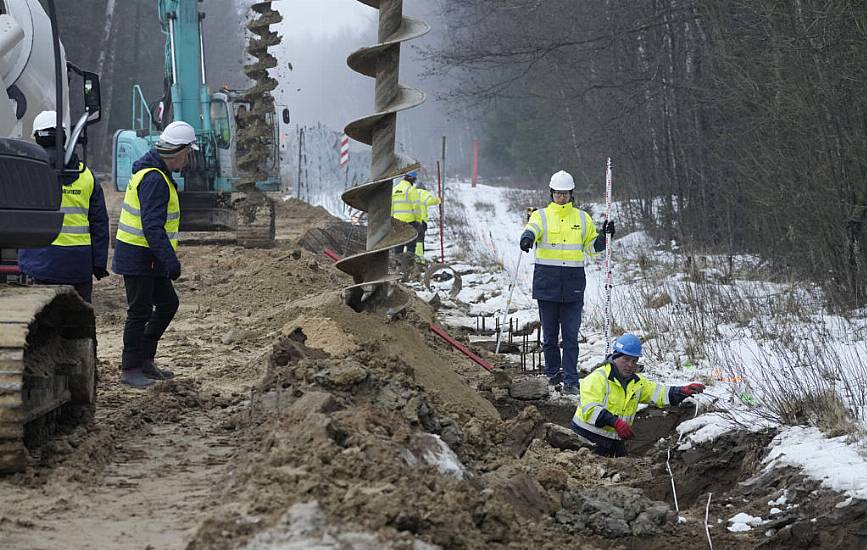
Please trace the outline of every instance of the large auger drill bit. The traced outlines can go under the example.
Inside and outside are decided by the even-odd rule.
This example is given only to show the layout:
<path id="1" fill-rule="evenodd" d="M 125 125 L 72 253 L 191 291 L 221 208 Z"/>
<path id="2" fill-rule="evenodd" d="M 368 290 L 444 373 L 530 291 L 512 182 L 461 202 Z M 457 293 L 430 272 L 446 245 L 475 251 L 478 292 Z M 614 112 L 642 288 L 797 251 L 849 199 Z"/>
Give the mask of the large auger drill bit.
<path id="1" fill-rule="evenodd" d="M 355 71 L 375 79 L 375 113 L 352 122 L 345 129 L 345 133 L 355 140 L 372 146 L 371 181 L 343 192 L 342 199 L 353 208 L 367 212 L 368 220 L 366 251 L 337 262 L 337 267 L 352 276 L 355 284 L 347 288 L 347 303 L 357 311 L 371 309 L 387 295 L 388 285 L 399 277 L 388 275 L 389 248 L 413 241 L 418 236 L 412 226 L 391 217 L 391 201 L 392 179 L 417 169 L 419 165 L 418 161 L 394 152 L 397 112 L 420 105 L 426 96 L 419 90 L 401 85 L 398 81 L 401 43 L 424 35 L 431 29 L 424 21 L 402 15 L 403 0 L 357 0 L 379 10 L 378 44 L 360 49 L 347 58 L 348 66 Z"/>
<path id="2" fill-rule="evenodd" d="M 271 30 L 269 26 L 281 22 L 282 16 L 271 7 L 271 0 L 261 0 L 251 5 L 254 15 L 246 26 L 254 36 L 249 42 L 247 52 L 258 61 L 244 66 L 244 72 L 254 83 L 253 87 L 246 91 L 243 98 L 251 107 L 241 116 L 237 142 L 237 164 L 242 177 L 238 187 L 244 198 L 234 204 L 238 215 L 237 237 L 240 244 L 250 247 L 271 246 L 274 238 L 274 203 L 256 187 L 256 183 L 269 177 L 262 167 L 271 160 L 269 157 L 274 148 L 273 118 L 268 117 L 274 112 L 274 99 L 271 93 L 277 86 L 277 81 L 268 75 L 268 69 L 277 67 L 277 60 L 267 49 L 282 42 L 279 34 Z"/>

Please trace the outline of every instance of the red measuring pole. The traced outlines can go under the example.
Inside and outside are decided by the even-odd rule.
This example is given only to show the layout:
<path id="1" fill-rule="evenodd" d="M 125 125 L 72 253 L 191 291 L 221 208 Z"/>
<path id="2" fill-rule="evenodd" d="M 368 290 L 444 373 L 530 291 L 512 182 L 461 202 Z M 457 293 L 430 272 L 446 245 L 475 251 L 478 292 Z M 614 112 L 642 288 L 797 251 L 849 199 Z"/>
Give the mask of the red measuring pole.
<path id="1" fill-rule="evenodd" d="M 442 182 L 440 166 L 440 161 L 436 162 L 437 171 L 438 193 L 440 202 L 439 203 L 439 230 L 441 253 L 441 263 L 444 263 L 444 204 L 443 206 L 444 199 L 442 187 Z"/>

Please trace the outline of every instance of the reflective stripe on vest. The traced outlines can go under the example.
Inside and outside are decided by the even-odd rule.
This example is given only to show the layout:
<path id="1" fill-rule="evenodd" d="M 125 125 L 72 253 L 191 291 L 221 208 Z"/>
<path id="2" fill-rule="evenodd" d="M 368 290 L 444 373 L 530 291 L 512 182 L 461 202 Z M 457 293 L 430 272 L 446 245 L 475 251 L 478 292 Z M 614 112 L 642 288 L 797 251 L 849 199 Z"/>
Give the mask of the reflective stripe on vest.
<path id="1" fill-rule="evenodd" d="M 62 186 L 62 192 L 61 211 L 64 215 L 62 228 L 56 239 L 50 244 L 54 246 L 91 246 L 91 237 L 89 229 L 89 204 L 94 188 L 94 178 L 90 170 L 80 162 L 78 168 L 80 174 L 72 184 Z"/>
<path id="2" fill-rule="evenodd" d="M 596 422 L 604 409 L 612 414 L 632 425 L 638 410 L 638 405 L 642 403 L 651 403 L 660 408 L 664 407 L 670 404 L 667 386 L 661 383 L 655 383 L 643 377 L 639 377 L 637 382 L 629 382 L 626 388 L 634 388 L 635 392 L 634 398 L 630 398 L 628 389 L 623 388 L 619 382 L 615 382 L 615 386 L 623 390 L 623 401 L 611 404 L 612 381 L 609 376 L 614 366 L 608 363 L 595 370 L 582 381 L 582 399 L 572 419 L 573 424 L 599 435 L 616 440 L 620 439 L 613 427 L 609 426 L 597 427 Z M 600 401 L 592 401 L 584 402 L 583 398 L 589 393 L 595 392 L 601 379 L 604 386 L 604 395 Z M 651 399 L 642 399 L 643 390 L 653 388 Z"/>
<path id="3" fill-rule="evenodd" d="M 429 221 L 429 207 L 438 205 L 440 201 L 438 196 L 425 189 L 414 187 L 417 196 L 415 202 L 416 212 L 416 216 L 419 221 L 425 222 Z"/>
<path id="4" fill-rule="evenodd" d="M 544 209 L 536 210 L 525 228 L 531 230 L 537 237 L 537 242 L 535 256 L 535 264 L 542 265 L 564 267 L 583 267 L 585 263 L 585 258 L 590 255 L 589 249 L 592 248 L 592 243 L 587 243 L 587 229 L 591 221 L 587 213 L 570 205 L 567 209 L 553 203 Z M 534 221 L 536 212 L 538 213 L 539 225 Z M 565 218 L 559 217 L 565 214 Z"/>
<path id="5" fill-rule="evenodd" d="M 416 194 L 410 182 L 402 180 L 392 189 L 392 207 L 391 216 L 397 219 L 408 223 L 418 221 L 416 209 Z"/>
<path id="6" fill-rule="evenodd" d="M 157 168 L 146 168 L 133 174 L 126 190 L 120 218 L 118 223 L 117 240 L 132 245 L 144 247 L 149 246 L 144 234 L 141 216 L 141 207 L 138 194 L 138 187 L 146 174 L 152 171 L 159 172 L 169 187 L 169 200 L 167 206 L 167 215 L 164 229 L 173 249 L 177 250 L 178 242 L 178 235 L 180 220 L 180 209 L 177 191 L 166 174 Z"/>

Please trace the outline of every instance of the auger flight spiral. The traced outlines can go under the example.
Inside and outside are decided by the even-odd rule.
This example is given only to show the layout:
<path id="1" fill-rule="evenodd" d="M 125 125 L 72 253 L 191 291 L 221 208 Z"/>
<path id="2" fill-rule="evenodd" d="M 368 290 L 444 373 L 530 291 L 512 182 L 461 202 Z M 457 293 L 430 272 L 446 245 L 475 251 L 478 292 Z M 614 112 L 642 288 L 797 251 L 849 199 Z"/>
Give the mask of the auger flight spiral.
<path id="1" fill-rule="evenodd" d="M 278 62 L 275 56 L 268 52 L 268 48 L 281 42 L 281 36 L 269 27 L 282 21 L 280 13 L 273 9 L 271 0 L 260 0 L 252 4 L 251 8 L 254 14 L 246 26 L 253 36 L 249 41 L 247 51 L 256 61 L 245 66 L 243 71 L 255 83 L 242 97 L 251 106 L 241 118 L 241 128 L 238 134 L 237 152 L 238 156 L 237 164 L 243 178 L 238 186 L 243 198 L 234 204 L 238 215 L 237 240 L 244 247 L 267 247 L 273 244 L 275 230 L 274 205 L 269 197 L 256 188 L 256 182 L 268 178 L 262 167 L 269 161 L 269 153 L 273 148 L 274 131 L 268 115 L 274 112 L 274 99 L 271 93 L 278 85 L 277 81 L 268 74 L 268 69 L 276 67 Z"/>
<path id="2" fill-rule="evenodd" d="M 347 288 L 347 303 L 357 311 L 374 308 L 388 294 L 388 285 L 399 277 L 388 275 L 389 249 L 416 239 L 416 231 L 412 226 L 391 217 L 391 200 L 392 180 L 417 169 L 420 165 L 416 160 L 395 152 L 397 113 L 422 104 L 426 96 L 419 90 L 398 83 L 401 43 L 422 36 L 430 30 L 429 25 L 418 19 L 402 16 L 403 0 L 357 0 L 379 10 L 378 44 L 362 48 L 348 56 L 347 63 L 354 71 L 376 79 L 374 113 L 349 123 L 344 132 L 353 139 L 371 146 L 371 181 L 348 190 L 342 194 L 342 199 L 353 208 L 367 212 L 368 222 L 365 251 L 337 262 L 337 267 L 353 277 L 355 283 Z"/>

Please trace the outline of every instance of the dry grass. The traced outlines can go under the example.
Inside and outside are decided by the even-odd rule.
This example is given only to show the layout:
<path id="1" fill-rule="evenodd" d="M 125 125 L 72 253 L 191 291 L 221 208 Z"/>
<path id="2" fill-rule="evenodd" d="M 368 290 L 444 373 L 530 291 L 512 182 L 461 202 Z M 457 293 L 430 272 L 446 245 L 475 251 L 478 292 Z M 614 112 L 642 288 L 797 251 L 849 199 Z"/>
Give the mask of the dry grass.
<path id="1" fill-rule="evenodd" d="M 824 299 L 821 294 L 803 284 L 792 283 L 771 288 L 761 283 L 743 284 L 744 280 L 760 280 L 761 273 L 749 273 L 749 266 L 738 266 L 733 260 L 722 259 L 722 268 L 705 258 L 678 265 L 657 261 L 643 254 L 637 261 L 639 279 L 632 294 L 621 300 L 614 309 L 635 322 L 645 333 L 647 356 L 658 361 L 673 360 L 678 366 L 683 356 L 694 362 L 704 359 L 713 366 L 720 378 L 734 383 L 735 391 L 745 403 L 754 405 L 754 414 L 785 425 L 813 425 L 831 437 L 847 434 L 858 437 L 867 417 L 867 358 L 860 356 L 855 345 L 843 344 L 840 339 L 848 336 L 852 344 L 864 339 L 857 328 L 840 318 L 827 318 L 823 311 Z M 749 364 L 758 366 L 746 367 L 743 353 L 753 353 Z M 752 341 L 760 342 L 761 348 L 750 351 Z M 672 281 L 661 286 L 660 280 Z"/>

